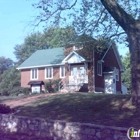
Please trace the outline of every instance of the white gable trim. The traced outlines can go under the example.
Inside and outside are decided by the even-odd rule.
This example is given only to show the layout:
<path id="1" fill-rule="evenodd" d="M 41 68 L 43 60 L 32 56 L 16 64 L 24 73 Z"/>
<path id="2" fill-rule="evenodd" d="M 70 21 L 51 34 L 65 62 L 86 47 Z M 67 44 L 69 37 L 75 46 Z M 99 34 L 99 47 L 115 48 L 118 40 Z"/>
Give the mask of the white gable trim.
<path id="1" fill-rule="evenodd" d="M 120 71 L 124 71 L 125 70 L 119 55 L 119 53 L 116 47 L 114 47 L 116 46 L 112 47 L 114 51 L 116 58 L 120 67 Z"/>
<path id="2" fill-rule="evenodd" d="M 111 47 L 111 45 L 110 45 L 102 58 L 101 61 L 103 61 L 103 60 Z"/>
<path id="3" fill-rule="evenodd" d="M 80 55 L 74 51 L 70 53 L 62 62 L 63 63 L 79 63 L 87 61 Z"/>

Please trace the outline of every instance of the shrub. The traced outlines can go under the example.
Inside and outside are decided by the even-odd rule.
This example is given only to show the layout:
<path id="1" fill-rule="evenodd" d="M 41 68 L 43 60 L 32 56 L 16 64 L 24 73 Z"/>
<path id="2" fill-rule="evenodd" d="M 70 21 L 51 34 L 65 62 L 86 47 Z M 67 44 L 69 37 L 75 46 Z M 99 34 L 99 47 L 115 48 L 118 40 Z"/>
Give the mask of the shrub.
<path id="1" fill-rule="evenodd" d="M 59 88 L 59 83 L 61 80 L 62 79 L 58 79 L 53 81 L 54 89 L 53 87 L 54 92 L 58 92 Z"/>
<path id="2" fill-rule="evenodd" d="M 45 90 L 49 92 L 50 93 L 54 93 L 58 91 L 59 87 L 59 83 L 61 80 L 62 79 L 59 79 L 55 80 L 49 80 L 49 82 L 46 82 L 45 85 Z"/>
<path id="3" fill-rule="evenodd" d="M 23 89 L 20 87 L 15 87 L 10 91 L 8 92 L 11 94 L 8 94 L 12 96 L 16 95 L 17 97 L 17 95 L 22 93 Z"/>
<path id="4" fill-rule="evenodd" d="M 30 88 L 26 88 L 18 87 L 14 87 L 10 92 L 9 96 L 10 95 L 16 95 L 16 96 L 20 94 L 22 94 L 26 95 L 30 93 Z"/>
<path id="5" fill-rule="evenodd" d="M 31 89 L 29 88 L 22 88 L 22 93 L 26 95 L 30 93 L 31 91 Z"/>
<path id="6" fill-rule="evenodd" d="M 3 114 L 8 114 L 13 112 L 15 110 L 12 109 L 8 106 L 4 104 L 0 104 L 0 113 Z"/>
<path id="7" fill-rule="evenodd" d="M 53 86 L 52 80 L 49 80 L 49 82 L 46 82 L 45 85 L 45 90 L 49 92 L 49 93 L 53 92 L 53 89 L 52 84 Z"/>

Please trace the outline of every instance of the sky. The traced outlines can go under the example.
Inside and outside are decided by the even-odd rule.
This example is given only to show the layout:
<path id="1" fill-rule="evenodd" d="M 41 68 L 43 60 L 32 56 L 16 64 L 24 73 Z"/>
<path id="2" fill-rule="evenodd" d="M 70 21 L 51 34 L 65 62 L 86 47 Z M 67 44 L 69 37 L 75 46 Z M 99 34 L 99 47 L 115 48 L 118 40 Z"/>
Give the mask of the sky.
<path id="1" fill-rule="evenodd" d="M 13 55 L 15 45 L 17 44 L 21 44 L 24 42 L 24 38 L 28 35 L 33 32 L 33 26 L 30 25 L 31 21 L 33 21 L 35 15 L 37 14 L 35 9 L 32 7 L 32 3 L 36 2 L 34 1 L 36 0 L 0 0 L 0 56 L 3 56 L 7 58 L 11 58 L 12 60 L 16 60 L 14 53 Z"/>
<path id="2" fill-rule="evenodd" d="M 15 45 L 24 43 L 23 42 L 25 37 L 33 32 L 33 28 L 35 28 L 29 23 L 34 20 L 36 15 L 37 15 L 37 10 L 32 7 L 32 5 L 36 0 L 0 0 L 0 57 L 3 56 L 7 58 L 11 58 L 12 60 L 16 61 L 16 58 L 14 54 L 14 49 Z M 128 50 L 126 47 L 119 47 L 119 53 L 124 56 Z M 36 28 L 36 31 L 39 31 L 44 30 L 40 27 Z"/>

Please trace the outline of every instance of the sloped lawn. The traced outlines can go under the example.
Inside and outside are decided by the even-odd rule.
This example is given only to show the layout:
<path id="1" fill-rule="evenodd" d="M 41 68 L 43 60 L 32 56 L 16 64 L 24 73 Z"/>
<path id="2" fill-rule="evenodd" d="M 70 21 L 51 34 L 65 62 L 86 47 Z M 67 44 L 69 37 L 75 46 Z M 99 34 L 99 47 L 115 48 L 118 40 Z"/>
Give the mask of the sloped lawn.
<path id="1" fill-rule="evenodd" d="M 18 100 L 14 98 L 9 100 L 4 100 L 0 99 L 0 102 L 9 105 L 14 108 L 21 111 L 16 114 L 19 115 L 36 117 L 40 117 L 48 119 L 64 120 L 69 121 L 88 123 L 92 123 L 97 124 L 111 126 L 119 126 L 128 128 L 129 127 L 138 127 L 139 129 L 140 115 L 140 111 L 136 111 L 136 110 L 135 106 L 130 106 L 129 101 L 131 96 L 129 95 L 107 95 L 103 94 L 83 93 L 82 93 L 60 94 L 55 93 L 57 94 L 45 94 L 27 97 L 22 98 L 21 100 L 18 96 Z M 13 100 L 13 103 L 19 102 L 19 104 L 13 104 L 9 102 Z M 22 102 L 25 101 L 25 103 Z"/>

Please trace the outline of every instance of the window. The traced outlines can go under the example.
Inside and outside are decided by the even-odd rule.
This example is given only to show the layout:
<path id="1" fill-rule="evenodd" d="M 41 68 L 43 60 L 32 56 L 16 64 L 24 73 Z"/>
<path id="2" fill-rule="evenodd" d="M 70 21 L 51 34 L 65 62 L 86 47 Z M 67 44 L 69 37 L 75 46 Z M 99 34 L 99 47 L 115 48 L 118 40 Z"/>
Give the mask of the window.
<path id="1" fill-rule="evenodd" d="M 102 76 L 102 62 L 99 62 L 98 60 L 97 67 L 97 74 L 100 76 Z"/>
<path id="2" fill-rule="evenodd" d="M 39 79 L 38 78 L 38 69 L 31 69 L 31 80 Z"/>
<path id="3" fill-rule="evenodd" d="M 116 81 L 119 81 L 119 71 L 120 70 L 116 69 Z"/>
<path id="4" fill-rule="evenodd" d="M 45 77 L 48 79 L 52 79 L 53 77 L 53 67 L 47 67 L 45 70 Z"/>
<path id="5" fill-rule="evenodd" d="M 64 78 L 65 76 L 65 66 L 61 66 L 60 69 L 60 78 Z"/>

